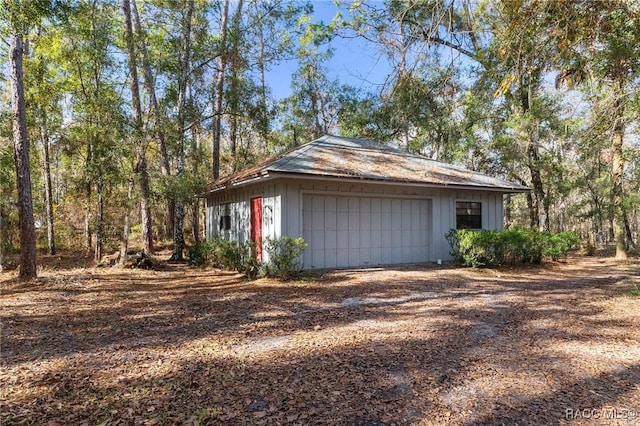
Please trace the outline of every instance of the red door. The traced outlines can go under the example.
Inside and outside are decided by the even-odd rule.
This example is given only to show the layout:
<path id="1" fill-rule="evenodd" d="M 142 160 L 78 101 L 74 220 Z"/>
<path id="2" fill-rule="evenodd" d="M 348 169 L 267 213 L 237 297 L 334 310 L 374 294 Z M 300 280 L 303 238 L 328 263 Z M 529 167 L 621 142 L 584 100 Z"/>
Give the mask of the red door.
<path id="1" fill-rule="evenodd" d="M 257 260 L 260 262 L 262 261 L 262 198 L 252 198 L 251 201 L 251 225 L 250 234 L 251 240 L 255 243 Z"/>

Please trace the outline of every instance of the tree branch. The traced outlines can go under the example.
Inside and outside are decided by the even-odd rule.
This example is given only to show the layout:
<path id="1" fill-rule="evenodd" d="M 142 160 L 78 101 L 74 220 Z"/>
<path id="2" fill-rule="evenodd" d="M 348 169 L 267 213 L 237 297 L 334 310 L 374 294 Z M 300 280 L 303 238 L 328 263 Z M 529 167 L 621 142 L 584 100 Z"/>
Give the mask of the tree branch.
<path id="1" fill-rule="evenodd" d="M 432 43 L 436 43 L 451 48 L 468 57 L 478 62 L 480 62 L 477 57 L 475 53 L 465 48 L 460 45 L 454 44 L 438 36 L 431 36 L 425 33 L 422 34 L 425 36 L 425 41 Z"/>

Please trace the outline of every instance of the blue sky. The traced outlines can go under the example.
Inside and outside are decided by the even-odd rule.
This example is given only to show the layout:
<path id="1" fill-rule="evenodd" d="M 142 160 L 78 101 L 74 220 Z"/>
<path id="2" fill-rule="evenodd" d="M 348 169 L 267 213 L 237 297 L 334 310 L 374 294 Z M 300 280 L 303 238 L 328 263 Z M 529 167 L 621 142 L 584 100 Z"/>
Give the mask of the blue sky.
<path id="1" fill-rule="evenodd" d="M 334 56 L 325 64 L 329 71 L 329 78 L 337 78 L 341 84 L 348 84 L 358 89 L 376 91 L 379 85 L 384 83 L 389 71 L 389 65 L 386 58 L 377 51 L 376 47 L 361 38 L 346 38 L 336 37 L 330 45 L 334 50 Z M 273 67 L 269 72 L 267 77 L 271 86 L 273 95 L 277 99 L 281 99 L 291 95 L 291 76 L 296 71 L 298 66 L 296 61 L 284 61 L 278 65 Z M 315 19 L 327 23 L 331 21 L 339 9 L 332 1 L 313 1 Z"/>

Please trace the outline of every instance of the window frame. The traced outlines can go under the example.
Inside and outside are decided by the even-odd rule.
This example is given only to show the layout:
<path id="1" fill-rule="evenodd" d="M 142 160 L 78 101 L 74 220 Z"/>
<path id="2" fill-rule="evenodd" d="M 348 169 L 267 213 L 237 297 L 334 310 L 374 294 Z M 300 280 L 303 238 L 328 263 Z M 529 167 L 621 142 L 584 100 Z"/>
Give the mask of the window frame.
<path id="1" fill-rule="evenodd" d="M 464 229 L 471 229 L 478 230 L 483 229 L 483 202 L 475 200 L 463 200 L 456 200 L 454 205 L 455 211 L 455 225 L 457 230 Z M 463 215 L 458 213 L 458 208 L 463 208 L 473 213 Z M 460 225 L 460 218 L 466 218 L 465 224 Z M 478 214 L 473 214 L 474 208 L 479 210 Z M 460 207 L 458 206 L 463 203 L 468 205 L 464 207 Z"/>
<path id="2" fill-rule="evenodd" d="M 219 227 L 219 232 L 227 232 L 231 230 L 231 209 L 230 207 L 231 203 L 220 204 Z"/>

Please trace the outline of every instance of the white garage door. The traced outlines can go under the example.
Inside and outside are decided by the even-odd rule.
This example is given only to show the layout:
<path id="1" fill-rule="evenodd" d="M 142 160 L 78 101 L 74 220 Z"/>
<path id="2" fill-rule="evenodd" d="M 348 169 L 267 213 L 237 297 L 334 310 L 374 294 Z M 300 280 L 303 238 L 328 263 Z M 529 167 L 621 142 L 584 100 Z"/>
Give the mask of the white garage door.
<path id="1" fill-rule="evenodd" d="M 303 196 L 303 237 L 309 245 L 304 252 L 303 259 L 305 268 L 332 268 L 422 262 L 428 261 L 431 231 L 431 200 L 335 196 L 307 194 Z"/>

